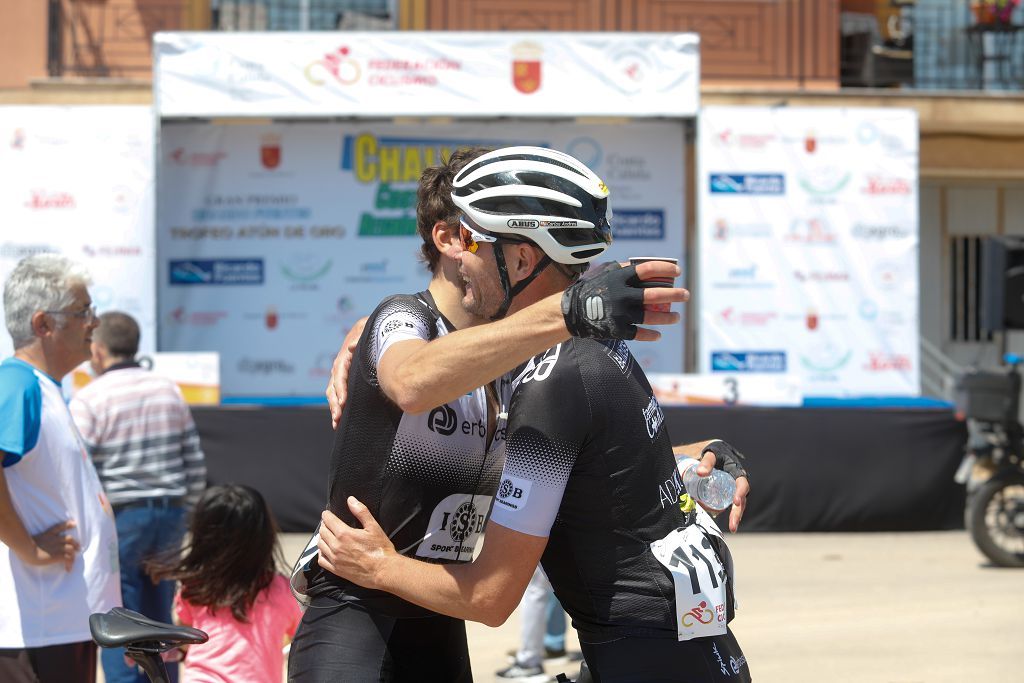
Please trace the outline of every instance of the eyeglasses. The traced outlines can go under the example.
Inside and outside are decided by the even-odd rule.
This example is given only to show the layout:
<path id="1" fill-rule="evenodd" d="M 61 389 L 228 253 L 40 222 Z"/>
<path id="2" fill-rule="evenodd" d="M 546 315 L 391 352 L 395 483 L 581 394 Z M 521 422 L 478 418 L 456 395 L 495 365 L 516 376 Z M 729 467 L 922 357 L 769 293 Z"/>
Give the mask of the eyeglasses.
<path id="1" fill-rule="evenodd" d="M 95 321 L 97 318 L 97 310 L 95 305 L 90 305 L 90 306 L 80 311 L 47 310 L 42 311 L 53 315 L 63 315 L 73 317 L 82 318 L 89 322 Z"/>
<path id="2" fill-rule="evenodd" d="M 497 237 L 480 233 L 475 230 L 469 225 L 464 217 L 460 217 L 460 236 L 462 248 L 472 254 L 474 254 L 478 251 L 480 242 L 486 242 L 493 243 L 497 242 Z"/>
<path id="3" fill-rule="evenodd" d="M 480 232 L 472 227 L 463 215 L 460 219 L 460 237 L 462 248 L 472 254 L 477 252 L 481 242 L 492 243 L 502 242 L 513 243 L 529 243 L 529 240 L 487 234 Z"/>

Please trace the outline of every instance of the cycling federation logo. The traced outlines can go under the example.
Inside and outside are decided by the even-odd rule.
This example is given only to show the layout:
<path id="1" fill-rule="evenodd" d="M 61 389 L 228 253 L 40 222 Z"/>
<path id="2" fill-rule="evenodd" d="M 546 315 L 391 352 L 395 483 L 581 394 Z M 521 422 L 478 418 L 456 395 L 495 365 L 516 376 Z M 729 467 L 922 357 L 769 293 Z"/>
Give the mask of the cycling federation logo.
<path id="1" fill-rule="evenodd" d="M 708 603 L 702 600 L 700 603 L 692 608 L 682 616 L 681 621 L 682 625 L 688 628 L 693 627 L 697 621 L 702 624 L 710 624 L 714 619 L 714 613 L 708 607 Z"/>
<path id="2" fill-rule="evenodd" d="M 664 421 L 664 414 L 657 401 L 656 397 L 652 396 L 649 403 L 643 412 L 649 437 L 653 440 L 657 434 Z"/>
<path id="3" fill-rule="evenodd" d="M 430 430 L 445 436 L 449 436 L 453 434 L 457 426 L 457 417 L 455 411 L 446 404 L 434 409 L 429 413 L 427 423 Z"/>
<path id="4" fill-rule="evenodd" d="M 514 87 L 523 94 L 532 94 L 540 88 L 542 79 L 542 61 L 543 49 L 540 44 L 529 41 L 521 41 L 512 47 L 513 58 L 512 67 L 512 79 Z"/>
<path id="5" fill-rule="evenodd" d="M 350 52 L 348 46 L 342 45 L 334 51 L 326 53 L 323 57 L 310 63 L 305 67 L 304 74 L 306 78 L 312 85 L 323 86 L 326 82 L 325 76 L 329 76 L 338 83 L 342 85 L 351 85 L 357 82 L 361 76 L 362 70 L 358 62 L 349 56 Z"/>

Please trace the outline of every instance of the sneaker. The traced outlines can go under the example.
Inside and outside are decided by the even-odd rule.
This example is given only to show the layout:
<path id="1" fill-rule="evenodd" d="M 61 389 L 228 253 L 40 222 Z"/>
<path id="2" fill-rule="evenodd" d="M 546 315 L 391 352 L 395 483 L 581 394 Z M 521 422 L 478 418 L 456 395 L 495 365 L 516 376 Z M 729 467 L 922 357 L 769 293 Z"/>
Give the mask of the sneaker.
<path id="1" fill-rule="evenodd" d="M 544 649 L 543 660 L 562 658 L 567 656 L 567 651 L 563 648 L 559 649 L 553 649 L 546 646 Z M 514 662 L 518 651 L 518 650 L 514 648 L 506 651 L 506 654 L 510 661 Z M 571 658 L 578 653 L 570 652 L 568 655 L 571 661 Z"/>
<path id="2" fill-rule="evenodd" d="M 518 683 L 546 683 L 550 680 L 545 674 L 542 666 L 525 667 L 517 663 L 513 663 L 507 668 L 497 671 L 495 675 L 495 680 L 499 682 L 514 681 Z"/>

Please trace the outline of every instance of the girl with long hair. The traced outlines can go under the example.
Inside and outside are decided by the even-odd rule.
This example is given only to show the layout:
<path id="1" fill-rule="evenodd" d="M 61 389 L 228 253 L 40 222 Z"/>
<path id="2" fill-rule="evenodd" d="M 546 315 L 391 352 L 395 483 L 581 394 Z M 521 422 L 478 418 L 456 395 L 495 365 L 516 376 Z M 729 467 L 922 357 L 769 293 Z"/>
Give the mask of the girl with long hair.
<path id="1" fill-rule="evenodd" d="M 202 496 L 191 515 L 188 543 L 179 551 L 150 563 L 150 571 L 154 578 L 178 580 L 181 584 L 172 609 L 177 622 L 204 630 L 209 636 L 209 642 L 189 647 L 185 663 L 188 683 L 219 683 L 244 681 L 248 683 L 280 683 L 283 670 L 283 647 L 292 638 L 301 616 L 301 610 L 291 593 L 287 579 L 277 571 L 281 562 L 276 523 L 261 494 L 248 486 L 227 485 L 209 488 Z"/>

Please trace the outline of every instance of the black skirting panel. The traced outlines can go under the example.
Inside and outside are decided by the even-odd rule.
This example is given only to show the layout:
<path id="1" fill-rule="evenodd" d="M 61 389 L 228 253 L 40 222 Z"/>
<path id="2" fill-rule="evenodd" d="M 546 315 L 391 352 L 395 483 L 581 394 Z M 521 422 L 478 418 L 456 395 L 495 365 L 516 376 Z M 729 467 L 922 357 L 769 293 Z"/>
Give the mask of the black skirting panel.
<path id="1" fill-rule="evenodd" d="M 952 481 L 967 436 L 964 425 L 954 420 L 950 411 L 923 409 L 689 407 L 665 408 L 666 422 L 674 444 L 722 437 L 746 454 L 752 489 L 742 529 L 748 531 L 858 531 L 931 530 L 963 528 L 964 489 Z M 329 461 L 334 436 L 326 407 L 308 408 L 195 407 L 193 411 L 205 451 L 211 485 L 230 482 L 248 484 L 262 491 L 284 532 L 311 532 L 327 498 Z"/>

